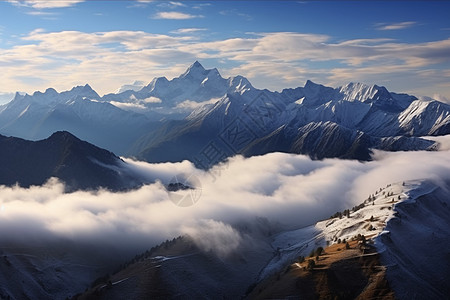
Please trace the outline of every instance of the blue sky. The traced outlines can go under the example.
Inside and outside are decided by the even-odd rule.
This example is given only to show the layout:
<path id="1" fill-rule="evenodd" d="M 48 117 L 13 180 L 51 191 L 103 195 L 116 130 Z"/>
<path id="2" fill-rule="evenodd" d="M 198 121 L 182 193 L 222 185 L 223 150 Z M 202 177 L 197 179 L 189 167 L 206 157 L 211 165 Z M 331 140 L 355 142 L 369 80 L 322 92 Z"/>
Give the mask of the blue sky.
<path id="1" fill-rule="evenodd" d="M 445 1 L 200 1 L 50 1 L 0 1 L 0 94 L 21 91 L 30 93 L 52 87 L 60 91 L 69 89 L 73 86 L 88 83 L 101 94 L 114 92 L 122 85 L 138 80 L 149 82 L 155 76 L 175 77 L 181 73 L 197 59 L 207 68 L 217 67 L 224 77 L 239 75 L 247 76 L 255 87 L 279 90 L 288 87 L 303 86 L 307 79 L 327 85 L 337 86 L 353 81 L 382 85 L 393 91 L 431 96 L 444 101 L 450 97 L 450 2 Z"/>

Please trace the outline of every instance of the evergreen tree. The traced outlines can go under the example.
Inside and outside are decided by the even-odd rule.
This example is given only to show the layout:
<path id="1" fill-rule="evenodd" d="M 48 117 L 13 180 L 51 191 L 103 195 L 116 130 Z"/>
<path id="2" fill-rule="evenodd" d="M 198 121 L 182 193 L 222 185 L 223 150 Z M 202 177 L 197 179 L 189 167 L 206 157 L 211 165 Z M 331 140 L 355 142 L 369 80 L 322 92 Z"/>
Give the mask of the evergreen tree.
<path id="1" fill-rule="evenodd" d="M 313 270 L 315 266 L 315 263 L 313 259 L 309 259 L 307 265 L 307 270 Z"/>

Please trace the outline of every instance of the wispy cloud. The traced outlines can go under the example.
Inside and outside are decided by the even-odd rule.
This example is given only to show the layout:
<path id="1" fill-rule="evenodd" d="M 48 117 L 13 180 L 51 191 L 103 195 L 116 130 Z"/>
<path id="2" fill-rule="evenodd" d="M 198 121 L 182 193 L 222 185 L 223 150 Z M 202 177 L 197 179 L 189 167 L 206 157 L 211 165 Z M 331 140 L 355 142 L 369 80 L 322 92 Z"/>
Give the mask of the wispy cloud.
<path id="1" fill-rule="evenodd" d="M 400 30 L 409 28 L 414 26 L 417 25 L 417 22 L 413 22 L 409 21 L 410 22 L 389 23 L 379 23 L 375 24 L 375 28 L 378 30 Z"/>
<path id="2" fill-rule="evenodd" d="M 55 16 L 57 15 L 57 13 L 48 11 L 36 10 L 32 10 L 27 12 L 26 13 L 26 14 L 36 16 L 42 16 L 46 17 Z"/>
<path id="3" fill-rule="evenodd" d="M 171 32 L 171 33 L 176 34 L 188 34 L 198 32 L 206 31 L 208 29 L 204 28 L 182 28 L 172 31 Z"/>
<path id="4" fill-rule="evenodd" d="M 179 7 L 186 7 L 186 4 L 182 3 L 183 2 L 173 1 L 163 1 L 158 4 L 159 7 L 178 8 Z"/>
<path id="5" fill-rule="evenodd" d="M 450 104 L 450 99 L 440 94 L 435 94 L 431 97 L 434 97 L 432 98 L 442 102 Z"/>
<path id="6" fill-rule="evenodd" d="M 6 0 L 9 2 L 17 6 L 30 7 L 36 9 L 61 8 L 64 7 L 69 7 L 81 2 L 83 2 L 86 0 Z"/>
<path id="7" fill-rule="evenodd" d="M 200 15 L 196 15 L 185 13 L 177 12 L 171 11 L 173 12 L 160 12 L 156 13 L 153 17 L 155 19 L 163 19 L 180 20 L 197 18 L 201 18 L 204 16 Z"/>
<path id="8" fill-rule="evenodd" d="M 147 7 L 149 3 L 155 2 L 155 0 L 137 0 L 134 2 L 132 2 L 132 4 L 127 6 L 127 8 L 143 8 Z"/>
<path id="9" fill-rule="evenodd" d="M 191 7 L 194 9 L 200 9 L 200 10 L 206 7 L 212 6 L 212 4 L 207 2 L 205 3 L 198 3 L 195 5 Z"/>
<path id="10" fill-rule="evenodd" d="M 186 100 L 178 104 L 177 105 L 176 107 L 180 109 L 187 109 L 187 111 L 191 111 L 194 109 L 210 104 L 214 104 L 220 100 L 220 98 L 212 98 L 212 99 L 201 102 L 192 101 L 190 100 Z"/>

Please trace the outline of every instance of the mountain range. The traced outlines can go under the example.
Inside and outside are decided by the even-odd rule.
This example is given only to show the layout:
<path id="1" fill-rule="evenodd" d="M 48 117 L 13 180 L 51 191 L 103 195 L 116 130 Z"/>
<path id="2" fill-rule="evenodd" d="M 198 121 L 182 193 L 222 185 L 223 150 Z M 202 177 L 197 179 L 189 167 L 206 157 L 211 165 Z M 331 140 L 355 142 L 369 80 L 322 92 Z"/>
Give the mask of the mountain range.
<path id="1" fill-rule="evenodd" d="M 32 95 L 17 94 L 12 101 L 0 107 L 0 134 L 35 140 L 44 139 L 56 131 L 67 130 L 82 139 L 120 155 L 130 156 L 152 162 L 191 160 L 199 167 L 208 168 L 230 156 L 241 154 L 247 156 L 258 155 L 276 151 L 306 154 L 318 159 L 330 157 L 370 160 L 372 148 L 390 151 L 411 150 L 434 150 L 437 144 L 422 137 L 432 135 L 444 135 L 450 133 L 450 105 L 434 100 L 422 100 L 410 95 L 394 93 L 381 86 L 352 83 L 334 89 L 307 80 L 305 86 L 276 92 L 254 88 L 248 80 L 241 76 L 223 78 L 217 69 L 206 70 L 199 62 L 195 62 L 180 76 L 169 80 L 164 77 L 155 78 L 148 85 L 141 87 L 141 82 L 121 88 L 119 93 L 105 95 L 101 97 L 88 85 L 75 87 L 69 91 L 59 93 L 49 87 L 44 93 L 36 92 Z"/>

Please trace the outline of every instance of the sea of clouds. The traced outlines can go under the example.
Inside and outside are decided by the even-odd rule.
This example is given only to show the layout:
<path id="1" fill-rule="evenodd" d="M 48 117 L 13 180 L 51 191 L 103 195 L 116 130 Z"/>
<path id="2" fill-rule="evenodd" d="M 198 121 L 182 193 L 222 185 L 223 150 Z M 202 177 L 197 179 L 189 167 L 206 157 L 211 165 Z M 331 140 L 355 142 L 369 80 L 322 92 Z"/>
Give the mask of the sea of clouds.
<path id="1" fill-rule="evenodd" d="M 112 245 L 116 247 L 136 251 L 144 250 L 167 239 L 186 234 L 194 238 L 199 246 L 207 250 L 214 250 L 223 255 L 238 247 L 243 237 L 235 225 L 244 222 L 251 222 L 257 218 L 266 218 L 269 223 L 278 224 L 287 229 L 299 228 L 328 217 L 332 214 L 360 203 L 379 188 L 391 183 L 409 180 L 450 178 L 450 150 L 443 149 L 435 152 L 387 152 L 375 151 L 372 162 L 334 159 L 313 160 L 303 155 L 274 153 L 248 158 L 236 156 L 208 171 L 199 170 L 190 162 L 152 164 L 125 159 L 127 172 L 135 173 L 153 182 L 134 190 L 116 193 L 105 190 L 64 193 L 64 184 L 53 178 L 44 185 L 27 188 L 0 186 L 0 241 L 18 241 L 25 243 L 41 239 L 57 238 L 96 245 Z M 166 186 L 179 174 L 194 178 L 197 189 L 177 192 L 168 192 Z M 184 193 L 193 199 L 192 205 L 184 206 L 177 205 L 172 194 Z"/>

